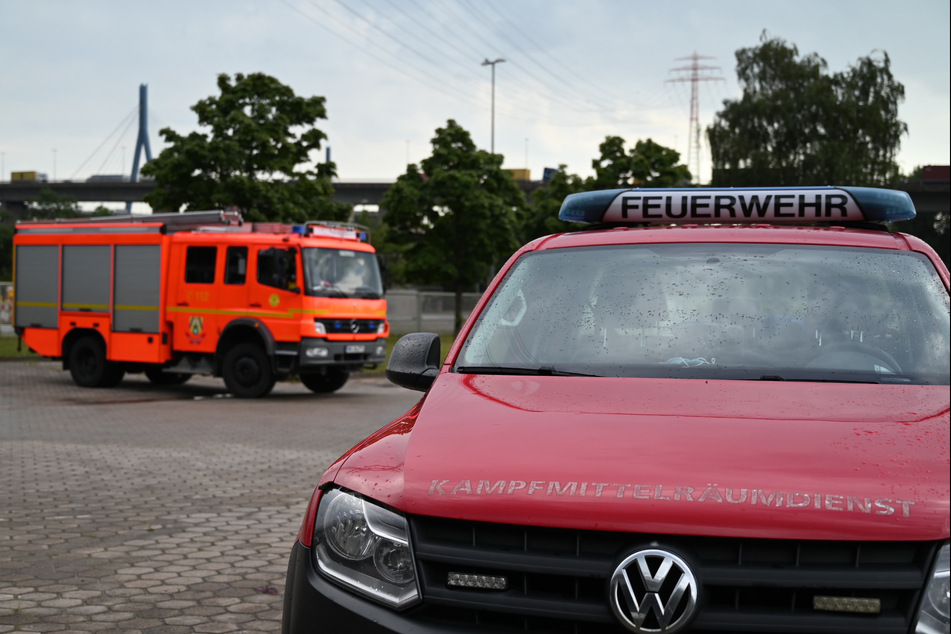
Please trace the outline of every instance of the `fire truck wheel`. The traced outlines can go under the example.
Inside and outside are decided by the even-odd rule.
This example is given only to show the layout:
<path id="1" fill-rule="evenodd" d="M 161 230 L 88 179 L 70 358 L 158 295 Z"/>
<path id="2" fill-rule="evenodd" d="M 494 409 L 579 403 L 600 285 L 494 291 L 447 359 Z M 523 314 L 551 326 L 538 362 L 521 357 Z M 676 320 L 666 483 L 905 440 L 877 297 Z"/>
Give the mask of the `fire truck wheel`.
<path id="1" fill-rule="evenodd" d="M 165 372 L 160 369 L 150 369 L 145 371 L 146 376 L 150 382 L 156 385 L 178 385 L 186 383 L 190 379 L 192 375 L 188 373 L 183 373 Z"/>
<path id="2" fill-rule="evenodd" d="M 83 387 L 112 387 L 120 383 L 124 375 L 124 371 L 116 365 L 107 361 L 104 347 L 98 340 L 92 337 L 83 337 L 73 344 L 69 353 L 69 364 L 71 376 L 76 384 Z"/>
<path id="3" fill-rule="evenodd" d="M 328 368 L 326 373 L 308 373 L 300 375 L 301 382 L 311 391 L 315 393 L 331 393 L 341 388 L 347 381 L 349 377 L 349 373 L 345 370 L 337 368 Z"/>
<path id="4" fill-rule="evenodd" d="M 241 343 L 229 350 L 225 356 L 223 362 L 222 374 L 228 390 L 235 396 L 241 398 L 259 398 L 267 395 L 273 388 L 276 380 L 269 360 L 265 352 L 258 345 L 251 343 Z"/>

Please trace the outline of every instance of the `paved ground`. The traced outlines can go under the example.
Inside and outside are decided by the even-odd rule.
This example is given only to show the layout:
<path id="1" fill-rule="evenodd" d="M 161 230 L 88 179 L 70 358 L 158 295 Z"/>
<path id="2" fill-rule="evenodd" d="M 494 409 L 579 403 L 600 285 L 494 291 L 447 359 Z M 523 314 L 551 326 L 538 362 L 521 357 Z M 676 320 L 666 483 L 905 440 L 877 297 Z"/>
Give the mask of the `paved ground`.
<path id="1" fill-rule="evenodd" d="M 0 632 L 279 632 L 287 558 L 312 489 L 321 471 L 355 442 L 408 409 L 420 395 L 391 385 L 383 379 L 355 379 L 336 395 L 315 396 L 298 384 L 280 383 L 269 398 L 251 401 L 228 398 L 219 379 L 199 378 L 176 388 L 156 388 L 140 375 L 128 377 L 118 389 L 96 390 L 77 388 L 53 362 L 0 362 Z"/>

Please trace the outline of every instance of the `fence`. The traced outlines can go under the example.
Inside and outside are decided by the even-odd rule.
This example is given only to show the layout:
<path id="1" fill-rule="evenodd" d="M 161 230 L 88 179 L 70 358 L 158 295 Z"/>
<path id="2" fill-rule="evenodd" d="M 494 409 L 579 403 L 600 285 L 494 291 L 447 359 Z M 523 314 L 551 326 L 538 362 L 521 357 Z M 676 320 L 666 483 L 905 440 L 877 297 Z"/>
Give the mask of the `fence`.
<path id="1" fill-rule="evenodd" d="M 406 290 L 391 290 L 387 292 L 388 314 L 392 332 L 402 334 L 410 332 L 433 332 L 439 334 L 454 334 L 455 297 L 453 293 Z M 13 288 L 11 282 L 0 282 L 0 325 L 8 326 L 12 322 Z M 463 306 L 463 317 L 467 317 L 480 297 L 480 293 L 464 293 L 462 298 Z"/>
<path id="2" fill-rule="evenodd" d="M 13 305 L 13 287 L 11 282 L 0 282 L 0 325 L 6 326 L 11 325 Z"/>
<path id="3" fill-rule="evenodd" d="M 386 295 L 387 303 L 387 314 L 392 333 L 402 334 L 412 332 L 431 332 L 439 334 L 455 334 L 455 297 L 454 293 L 407 290 L 389 290 Z M 465 319 L 473 309 L 480 297 L 481 293 L 463 293 L 462 298 L 462 315 Z"/>

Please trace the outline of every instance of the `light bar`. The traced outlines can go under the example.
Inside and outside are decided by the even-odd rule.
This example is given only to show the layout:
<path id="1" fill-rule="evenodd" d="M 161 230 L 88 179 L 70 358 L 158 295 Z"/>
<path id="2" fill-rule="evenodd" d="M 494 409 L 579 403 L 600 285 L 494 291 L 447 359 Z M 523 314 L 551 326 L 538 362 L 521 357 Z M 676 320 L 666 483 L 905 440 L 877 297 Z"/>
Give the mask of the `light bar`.
<path id="1" fill-rule="evenodd" d="M 604 190 L 571 194 L 564 200 L 559 215 L 559 220 L 582 223 L 657 224 L 811 224 L 853 222 L 890 222 L 912 219 L 916 215 L 914 205 L 908 193 L 902 191 L 860 187 L 830 187 L 629 189 Z"/>
<path id="2" fill-rule="evenodd" d="M 447 585 L 451 587 L 470 588 L 474 589 L 503 591 L 508 589 L 508 579 L 504 576 L 492 575 L 469 574 L 453 572 L 449 572 L 448 575 Z"/>

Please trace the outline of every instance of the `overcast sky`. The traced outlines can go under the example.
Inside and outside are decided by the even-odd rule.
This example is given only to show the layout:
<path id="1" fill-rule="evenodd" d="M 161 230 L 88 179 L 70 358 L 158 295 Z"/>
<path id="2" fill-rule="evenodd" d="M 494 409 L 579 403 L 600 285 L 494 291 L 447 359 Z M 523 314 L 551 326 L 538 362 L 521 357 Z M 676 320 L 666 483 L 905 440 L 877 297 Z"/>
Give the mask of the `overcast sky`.
<path id="1" fill-rule="evenodd" d="M 169 127 L 182 135 L 199 128 L 191 105 L 217 93 L 216 76 L 265 72 L 304 96 L 325 96 L 328 118 L 320 123 L 342 181 L 391 180 L 428 155 L 435 130 L 452 118 L 469 131 L 479 148 L 492 145 L 492 67 L 483 62 L 504 59 L 495 65 L 495 151 L 504 154 L 506 168 L 529 168 L 535 180 L 545 168 L 565 164 L 569 171 L 586 177 L 606 135 L 622 136 L 629 146 L 647 137 L 681 152 L 683 162 L 700 166 L 701 181 L 709 178 L 709 151 L 690 152 L 691 56 L 698 55 L 703 81 L 695 83 L 701 127 L 709 126 L 724 100 L 739 98 L 734 52 L 758 45 L 763 31 L 796 46 L 801 55 L 816 53 L 827 61 L 829 74 L 846 70 L 864 56 L 888 54 L 894 76 L 906 89 L 898 116 L 909 125 L 898 158 L 904 172 L 924 164 L 949 164 L 951 24 L 948 0 L 798 0 L 794 2 L 731 0 L 707 2 L 601 0 L 0 0 L 0 180 L 9 180 L 11 171 L 39 170 L 58 180 L 83 180 L 94 174 L 130 173 L 136 144 L 139 85 L 148 85 L 148 133 L 154 157 L 164 148 L 158 129 Z"/>

